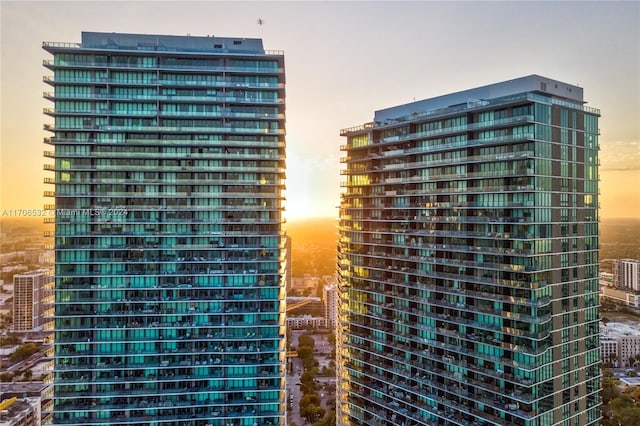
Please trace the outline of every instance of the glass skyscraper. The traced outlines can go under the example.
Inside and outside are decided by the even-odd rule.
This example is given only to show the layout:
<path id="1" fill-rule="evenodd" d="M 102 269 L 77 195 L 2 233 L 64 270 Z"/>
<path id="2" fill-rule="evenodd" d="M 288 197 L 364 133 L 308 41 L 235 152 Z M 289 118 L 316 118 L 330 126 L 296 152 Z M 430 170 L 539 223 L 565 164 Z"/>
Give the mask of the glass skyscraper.
<path id="1" fill-rule="evenodd" d="M 373 122 L 341 131 L 346 138 L 343 161 L 345 178 L 340 214 L 339 269 L 341 302 L 338 335 L 338 425 L 554 425 L 571 426 L 598 425 L 600 421 L 598 255 L 598 110 L 584 105 L 582 88 L 536 75 L 529 76 L 377 111 Z"/>
<path id="2" fill-rule="evenodd" d="M 285 81 L 283 52 L 264 51 L 261 39 L 101 33 L 85 32 L 80 44 L 45 42 L 43 48 L 54 56 L 43 65 L 54 73 L 43 80 L 54 88 L 43 96 L 55 104 L 44 112 L 55 120 L 44 127 L 54 135 L 44 141 L 52 148 L 44 154 L 54 161 L 44 167 L 54 174 L 45 180 L 55 189 L 45 194 L 55 198 L 55 239 L 55 335 L 53 424 L 88 425 L 285 425 L 285 337 L 283 261 L 285 257 L 282 210 L 285 170 Z"/>

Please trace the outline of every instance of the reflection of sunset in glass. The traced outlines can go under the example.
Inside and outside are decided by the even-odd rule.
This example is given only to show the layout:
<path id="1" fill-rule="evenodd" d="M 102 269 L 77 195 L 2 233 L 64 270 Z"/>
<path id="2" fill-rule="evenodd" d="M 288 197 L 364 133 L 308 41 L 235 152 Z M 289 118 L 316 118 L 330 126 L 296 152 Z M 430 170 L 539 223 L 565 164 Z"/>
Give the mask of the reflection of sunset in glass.
<path id="1" fill-rule="evenodd" d="M 371 121 L 370 111 L 389 105 L 395 105 L 533 73 L 574 83 L 586 88 L 585 97 L 602 111 L 600 145 L 601 217 L 640 217 L 640 130 L 638 125 L 640 90 L 638 79 L 640 59 L 638 49 L 640 4 L 636 2 L 592 3 L 438 3 L 434 2 L 358 3 L 270 3 L 194 2 L 187 9 L 182 2 L 162 2 L 151 10 L 148 2 L 98 2 L 85 3 L 3 2 L 0 26 L 2 34 L 1 149 L 0 208 L 41 208 L 45 201 L 43 197 L 45 173 L 42 164 L 52 160 L 43 158 L 43 123 L 50 123 L 41 110 L 52 105 L 41 96 L 45 92 L 42 41 L 77 41 L 80 31 L 101 31 L 204 35 L 209 34 L 263 38 L 266 48 L 285 50 L 287 74 L 287 217 L 336 217 L 340 188 L 341 127 Z M 521 30 L 529 24 L 534 30 L 528 35 Z M 566 48 L 556 49 L 559 39 Z"/>

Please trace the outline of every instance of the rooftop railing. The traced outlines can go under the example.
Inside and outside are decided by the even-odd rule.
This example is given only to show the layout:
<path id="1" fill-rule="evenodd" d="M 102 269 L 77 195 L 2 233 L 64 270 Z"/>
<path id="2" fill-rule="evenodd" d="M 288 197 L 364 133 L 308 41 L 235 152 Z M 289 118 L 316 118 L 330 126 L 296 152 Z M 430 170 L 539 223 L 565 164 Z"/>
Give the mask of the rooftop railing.
<path id="1" fill-rule="evenodd" d="M 570 101 L 528 92 L 511 95 L 489 100 L 482 100 L 480 104 L 477 102 L 468 102 L 467 104 L 435 109 L 418 113 L 402 116 L 382 122 L 370 122 L 360 126 L 356 126 L 340 130 L 340 136 L 347 136 L 351 134 L 359 133 L 365 130 L 373 128 L 396 127 L 401 124 L 412 122 L 420 121 L 433 116 L 444 115 L 461 112 L 471 109 L 476 109 L 480 105 L 484 107 L 489 106 L 496 106 L 502 104 L 520 100 L 525 100 L 557 105 L 579 110 L 593 114 L 600 115 L 599 109 L 591 107 L 575 102 Z"/>

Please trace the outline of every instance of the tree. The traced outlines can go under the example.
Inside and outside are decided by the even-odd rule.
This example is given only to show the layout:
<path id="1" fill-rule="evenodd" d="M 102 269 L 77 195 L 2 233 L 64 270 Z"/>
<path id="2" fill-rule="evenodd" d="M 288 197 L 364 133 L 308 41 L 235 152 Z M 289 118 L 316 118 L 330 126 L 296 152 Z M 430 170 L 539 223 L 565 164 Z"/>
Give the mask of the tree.
<path id="1" fill-rule="evenodd" d="M 38 352 L 40 348 L 36 344 L 32 343 L 27 343 L 20 346 L 14 353 L 10 355 L 9 360 L 12 362 L 17 362 L 21 361 Z"/>
<path id="2" fill-rule="evenodd" d="M 319 421 L 313 424 L 312 426 L 335 426 L 336 424 L 336 414 L 335 410 L 330 410 L 332 411 L 329 411 L 325 417 L 324 417 Z"/>
<path id="3" fill-rule="evenodd" d="M 3 346 L 10 346 L 18 344 L 22 341 L 21 340 L 17 335 L 10 333 L 6 336 L 0 337 L 0 345 Z"/>
<path id="4" fill-rule="evenodd" d="M 336 341 L 336 337 L 334 333 L 329 333 L 327 337 L 327 340 L 330 345 L 335 346 Z"/>
<path id="5" fill-rule="evenodd" d="M 640 407 L 634 406 L 629 407 L 625 407 L 616 413 L 614 419 L 617 419 L 620 425 L 629 426 L 640 426 Z"/>
<path id="6" fill-rule="evenodd" d="M 31 369 L 27 369 L 23 374 L 23 379 L 26 381 L 31 381 L 32 377 L 33 374 Z"/>
<path id="7" fill-rule="evenodd" d="M 305 371 L 301 376 L 300 380 L 302 381 L 300 382 L 307 384 L 311 384 L 313 383 L 315 379 L 315 375 L 310 371 Z"/>
<path id="8" fill-rule="evenodd" d="M 623 394 L 613 399 L 610 404 L 612 409 L 614 412 L 623 410 L 624 409 L 634 405 L 634 401 L 633 400 L 630 396 Z"/>
<path id="9" fill-rule="evenodd" d="M 609 405 L 603 405 L 603 426 L 640 426 L 640 408 L 632 396 L 635 392 L 631 391 L 628 393 L 618 393 L 618 395 L 610 401 Z"/>
<path id="10" fill-rule="evenodd" d="M 308 421 L 312 423 L 323 417 L 326 411 L 325 409 L 319 406 L 314 404 L 311 404 L 304 407 L 306 408 L 300 410 L 300 416 L 307 418 Z"/>
<path id="11" fill-rule="evenodd" d="M 335 362 L 333 366 L 329 365 L 329 367 L 325 366 L 322 367 L 321 374 L 324 376 L 335 376 L 336 372 L 335 367 Z"/>
<path id="12" fill-rule="evenodd" d="M 312 422 L 324 415 L 324 409 L 320 407 L 321 403 L 321 399 L 319 395 L 315 393 L 307 393 L 301 398 L 299 403 L 300 413 L 301 417 L 306 417 L 309 422 Z"/>
<path id="13" fill-rule="evenodd" d="M 312 336 L 305 334 L 303 334 L 298 337 L 298 346 L 300 347 L 307 346 L 313 349 L 315 345 L 315 341 Z"/>
<path id="14" fill-rule="evenodd" d="M 313 356 L 312 352 L 312 348 L 308 346 L 301 346 L 297 348 L 298 355 L 304 362 L 304 359 L 310 356 Z"/>
<path id="15" fill-rule="evenodd" d="M 620 396 L 620 392 L 618 388 L 619 381 L 617 379 L 609 378 L 605 378 L 602 383 L 602 387 L 601 394 L 603 404 L 606 405 L 610 403 L 614 399 Z"/>
<path id="16" fill-rule="evenodd" d="M 314 404 L 315 405 L 319 405 L 321 404 L 321 400 L 320 396 L 316 393 L 315 392 L 313 393 L 308 393 L 302 396 L 299 403 L 300 408 L 302 411 L 302 408 L 308 405 Z"/>

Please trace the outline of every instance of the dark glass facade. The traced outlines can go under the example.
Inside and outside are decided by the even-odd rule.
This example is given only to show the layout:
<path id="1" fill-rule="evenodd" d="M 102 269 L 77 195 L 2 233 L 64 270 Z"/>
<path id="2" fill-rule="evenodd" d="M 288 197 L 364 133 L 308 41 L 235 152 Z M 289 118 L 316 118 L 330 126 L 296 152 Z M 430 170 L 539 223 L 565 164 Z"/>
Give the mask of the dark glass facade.
<path id="1" fill-rule="evenodd" d="M 44 49 L 54 57 L 43 64 L 54 73 L 44 79 L 54 90 L 43 95 L 54 103 L 45 113 L 55 122 L 44 127 L 52 133 L 45 156 L 54 160 L 44 168 L 53 171 L 50 209 L 55 209 L 55 335 L 53 424 L 100 425 L 284 425 L 285 335 L 283 262 L 285 258 L 282 211 L 285 172 L 284 59 L 282 52 L 265 52 L 261 40 L 228 38 L 101 33 L 82 33 L 82 44 L 44 43 Z"/>
<path id="2" fill-rule="evenodd" d="M 340 213 L 339 269 L 341 302 L 338 336 L 338 425 L 597 425 L 600 421 L 598 258 L 598 110 L 583 105 L 581 88 L 537 76 L 527 77 L 380 111 L 372 123 L 344 130 L 344 185 Z"/>

